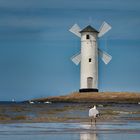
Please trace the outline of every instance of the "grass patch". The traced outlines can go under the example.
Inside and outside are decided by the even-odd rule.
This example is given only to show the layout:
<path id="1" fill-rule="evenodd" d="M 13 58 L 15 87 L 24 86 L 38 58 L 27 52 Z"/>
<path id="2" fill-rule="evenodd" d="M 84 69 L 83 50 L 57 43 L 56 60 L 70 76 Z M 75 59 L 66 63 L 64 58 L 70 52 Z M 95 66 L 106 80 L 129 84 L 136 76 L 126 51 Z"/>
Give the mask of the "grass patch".
<path id="1" fill-rule="evenodd" d="M 140 94 L 138 93 L 121 92 L 98 92 L 100 93 L 94 92 L 89 92 L 83 93 L 76 92 L 63 96 L 58 96 L 45 98 L 37 99 L 36 99 L 32 101 L 43 102 L 47 101 L 54 102 L 105 102 L 122 103 L 136 103 L 140 102 Z"/>

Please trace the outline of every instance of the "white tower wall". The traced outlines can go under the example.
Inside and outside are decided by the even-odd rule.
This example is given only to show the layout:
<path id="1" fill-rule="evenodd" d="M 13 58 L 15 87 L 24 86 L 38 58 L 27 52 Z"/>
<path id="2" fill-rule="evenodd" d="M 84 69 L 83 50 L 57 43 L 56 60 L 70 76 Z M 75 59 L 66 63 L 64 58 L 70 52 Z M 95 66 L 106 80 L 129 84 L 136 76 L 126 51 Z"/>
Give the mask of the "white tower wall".
<path id="1" fill-rule="evenodd" d="M 97 33 L 95 32 L 82 32 L 81 35 L 81 64 L 80 81 L 80 90 L 83 91 L 87 91 L 89 90 L 98 91 L 98 56 L 97 43 L 96 41 L 97 37 Z"/>

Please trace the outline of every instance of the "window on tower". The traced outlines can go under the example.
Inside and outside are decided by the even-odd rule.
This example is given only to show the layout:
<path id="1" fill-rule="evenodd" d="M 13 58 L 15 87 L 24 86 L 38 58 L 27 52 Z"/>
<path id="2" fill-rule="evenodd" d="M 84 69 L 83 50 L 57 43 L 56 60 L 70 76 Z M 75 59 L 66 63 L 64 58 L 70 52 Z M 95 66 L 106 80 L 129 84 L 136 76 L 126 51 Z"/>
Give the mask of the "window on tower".
<path id="1" fill-rule="evenodd" d="M 91 62 L 91 58 L 89 58 L 89 62 Z"/>
<path id="2" fill-rule="evenodd" d="M 86 36 L 86 39 L 90 39 L 90 37 L 88 33 Z"/>

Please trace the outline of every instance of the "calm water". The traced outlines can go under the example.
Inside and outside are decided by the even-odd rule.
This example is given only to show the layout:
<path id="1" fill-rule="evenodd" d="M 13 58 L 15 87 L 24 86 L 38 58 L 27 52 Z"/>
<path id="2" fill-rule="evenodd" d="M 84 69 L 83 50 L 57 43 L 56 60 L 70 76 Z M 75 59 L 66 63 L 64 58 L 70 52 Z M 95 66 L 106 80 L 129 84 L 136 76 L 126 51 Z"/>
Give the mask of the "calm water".
<path id="1" fill-rule="evenodd" d="M 45 139 L 58 140 L 58 139 L 63 140 L 125 140 L 123 139 L 130 140 L 139 140 L 140 138 L 140 123 L 114 123 L 109 123 L 105 122 L 107 123 L 99 123 L 95 126 L 96 125 L 91 125 L 84 123 L 21 123 L 15 124 L 17 123 L 11 124 L 1 124 L 0 127 L 0 139 L 5 140 L 9 140 L 13 139 L 20 140 L 41 140 Z"/>
<path id="2" fill-rule="evenodd" d="M 99 104 L 97 105 L 101 115 L 96 124 L 91 125 L 89 122 L 88 113 L 89 106 L 91 106 L 91 103 L 85 104 L 60 103 L 50 104 L 32 104 L 14 103 L 10 103 L 0 102 L 0 140 L 9 140 L 13 139 L 20 140 L 61 140 L 140 140 L 140 105 L 136 104 Z"/>

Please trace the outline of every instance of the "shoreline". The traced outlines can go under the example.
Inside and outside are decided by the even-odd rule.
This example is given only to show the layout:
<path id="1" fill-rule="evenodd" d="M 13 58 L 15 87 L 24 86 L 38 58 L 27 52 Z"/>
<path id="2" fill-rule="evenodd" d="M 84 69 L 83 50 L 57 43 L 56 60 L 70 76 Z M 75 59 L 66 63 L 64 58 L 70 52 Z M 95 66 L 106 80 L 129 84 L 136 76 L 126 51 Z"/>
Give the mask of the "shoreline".
<path id="1" fill-rule="evenodd" d="M 54 103 L 50 104 L 38 103 L 31 104 L 27 103 L 21 104 L 16 103 L 18 104 L 1 104 L 0 106 L 1 110 L 0 115 L 0 123 L 36 123 L 36 122 L 40 123 L 44 122 L 45 123 L 53 123 L 51 122 L 58 123 L 56 122 L 63 123 L 71 123 L 86 122 L 90 122 L 88 114 L 89 108 L 90 108 L 95 104 L 91 103 Z M 100 115 L 97 121 L 98 122 L 108 122 L 106 121 L 113 122 L 125 122 L 129 121 L 134 122 L 140 122 L 140 105 L 136 104 L 99 104 L 97 105 L 96 106 L 100 113 Z"/>

